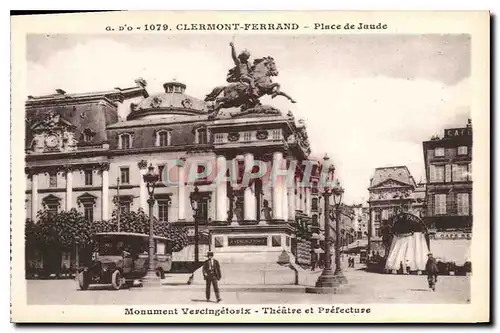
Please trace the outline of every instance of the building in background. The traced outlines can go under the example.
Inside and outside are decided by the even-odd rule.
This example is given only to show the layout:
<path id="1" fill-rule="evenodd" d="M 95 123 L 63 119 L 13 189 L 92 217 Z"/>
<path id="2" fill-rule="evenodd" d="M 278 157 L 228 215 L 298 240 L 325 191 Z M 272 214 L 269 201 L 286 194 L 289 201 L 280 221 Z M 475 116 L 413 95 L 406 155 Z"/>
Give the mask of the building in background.
<path id="1" fill-rule="evenodd" d="M 401 209 L 408 210 L 412 209 L 412 202 L 423 195 L 422 186 L 418 186 L 410 172 L 406 166 L 390 166 L 384 167 L 376 168 L 373 176 L 370 181 L 369 194 L 369 218 L 368 239 L 368 247 L 372 254 L 374 252 L 383 256 L 388 249 L 385 249 L 382 243 L 382 227 L 389 219 Z M 422 209 L 424 203 L 421 197 L 420 202 L 413 209 Z M 420 216 L 419 211 L 415 215 Z"/>
<path id="2" fill-rule="evenodd" d="M 443 138 L 435 136 L 428 141 L 423 142 L 423 150 L 427 182 L 426 187 L 426 210 L 424 219 L 431 232 L 431 250 L 437 256 L 449 261 L 453 261 L 460 265 L 468 256 L 473 218 L 472 203 L 473 188 L 472 171 L 472 157 L 473 149 L 472 126 L 470 119 L 465 127 L 445 129 Z"/>

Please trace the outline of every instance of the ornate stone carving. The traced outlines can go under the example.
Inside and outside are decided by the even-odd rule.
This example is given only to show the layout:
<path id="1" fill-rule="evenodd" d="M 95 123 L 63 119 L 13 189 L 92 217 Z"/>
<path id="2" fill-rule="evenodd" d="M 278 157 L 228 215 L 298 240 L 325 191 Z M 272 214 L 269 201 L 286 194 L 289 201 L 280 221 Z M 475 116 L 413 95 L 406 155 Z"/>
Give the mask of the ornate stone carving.
<path id="1" fill-rule="evenodd" d="M 192 108 L 192 101 L 190 99 L 186 98 L 187 99 L 184 99 L 181 103 L 184 108 Z"/>
<path id="2" fill-rule="evenodd" d="M 148 162 L 146 160 L 142 160 L 140 161 L 139 161 L 137 165 L 138 165 L 139 169 L 146 169 L 148 166 Z"/>
<path id="3" fill-rule="evenodd" d="M 235 142 L 239 140 L 240 138 L 240 134 L 236 132 L 233 132 L 228 134 L 228 141 L 233 142 Z"/>
<path id="4" fill-rule="evenodd" d="M 157 96 L 154 96 L 151 101 L 150 106 L 153 108 L 159 108 L 161 106 L 162 102 L 163 102 L 161 98 Z"/>
<path id="5" fill-rule="evenodd" d="M 108 162 L 101 162 L 103 163 L 99 163 L 98 167 L 101 172 L 104 171 L 109 171 L 110 165 L 110 163 Z"/>
<path id="6" fill-rule="evenodd" d="M 267 130 L 260 130 L 258 131 L 257 131 L 256 135 L 257 139 L 262 140 L 266 140 L 268 138 L 269 134 Z"/>

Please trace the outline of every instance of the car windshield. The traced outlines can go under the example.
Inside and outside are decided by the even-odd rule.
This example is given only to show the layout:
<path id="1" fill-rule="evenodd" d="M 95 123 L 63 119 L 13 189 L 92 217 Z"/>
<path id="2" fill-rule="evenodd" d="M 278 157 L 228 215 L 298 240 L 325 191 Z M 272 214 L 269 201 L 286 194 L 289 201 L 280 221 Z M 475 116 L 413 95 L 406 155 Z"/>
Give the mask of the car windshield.
<path id="1" fill-rule="evenodd" d="M 133 254 L 141 253 L 145 251 L 147 252 L 147 244 L 146 240 L 139 237 L 126 237 L 106 236 L 102 236 L 97 239 L 97 246 L 99 255 L 122 255 L 124 251 Z"/>

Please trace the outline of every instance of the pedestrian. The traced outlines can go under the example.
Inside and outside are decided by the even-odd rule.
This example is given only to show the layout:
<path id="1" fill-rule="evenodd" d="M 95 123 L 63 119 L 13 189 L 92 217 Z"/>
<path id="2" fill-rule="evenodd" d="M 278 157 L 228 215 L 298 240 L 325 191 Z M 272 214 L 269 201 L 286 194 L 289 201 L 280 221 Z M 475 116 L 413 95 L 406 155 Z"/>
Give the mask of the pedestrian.
<path id="1" fill-rule="evenodd" d="M 203 272 L 204 278 L 206 282 L 206 298 L 207 302 L 210 301 L 211 285 L 213 285 L 214 292 L 218 303 L 221 301 L 219 289 L 218 282 L 221 278 L 221 272 L 219 263 L 214 257 L 214 252 L 208 252 L 207 255 L 208 259 L 204 263 L 203 268 Z"/>
<path id="2" fill-rule="evenodd" d="M 427 260 L 425 269 L 426 269 L 428 284 L 429 284 L 429 288 L 432 288 L 434 292 L 435 290 L 435 284 L 437 283 L 438 269 L 436 261 L 432 254 L 433 253 L 428 253 L 428 260 Z"/>
<path id="3" fill-rule="evenodd" d="M 314 249 L 311 254 L 311 271 L 314 271 L 316 267 L 317 263 L 317 255 L 314 251 Z"/>

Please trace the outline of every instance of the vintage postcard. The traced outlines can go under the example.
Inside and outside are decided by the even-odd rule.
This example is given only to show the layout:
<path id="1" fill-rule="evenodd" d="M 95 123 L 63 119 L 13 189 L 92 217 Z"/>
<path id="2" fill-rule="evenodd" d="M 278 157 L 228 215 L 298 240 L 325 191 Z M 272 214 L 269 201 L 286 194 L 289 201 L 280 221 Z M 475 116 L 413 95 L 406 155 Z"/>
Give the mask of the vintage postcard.
<path id="1" fill-rule="evenodd" d="M 489 12 L 178 12 L 127 12 L 37 15 L 12 18 L 12 220 L 11 317 L 13 322 L 128 322 L 189 323 L 193 322 L 246 323 L 447 322 L 465 323 L 490 322 L 490 208 L 489 204 L 490 162 Z"/>

